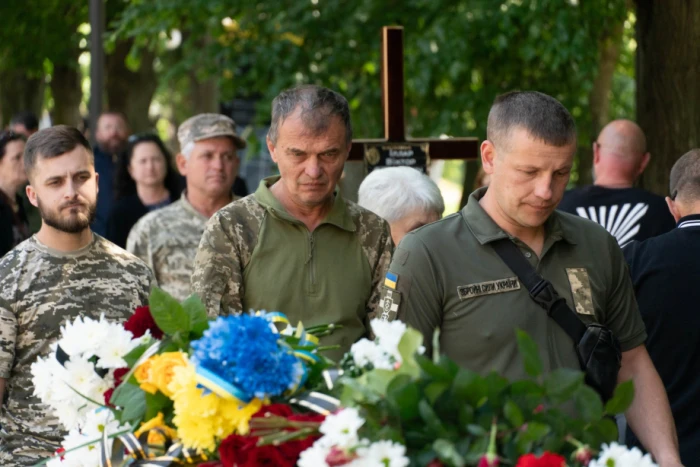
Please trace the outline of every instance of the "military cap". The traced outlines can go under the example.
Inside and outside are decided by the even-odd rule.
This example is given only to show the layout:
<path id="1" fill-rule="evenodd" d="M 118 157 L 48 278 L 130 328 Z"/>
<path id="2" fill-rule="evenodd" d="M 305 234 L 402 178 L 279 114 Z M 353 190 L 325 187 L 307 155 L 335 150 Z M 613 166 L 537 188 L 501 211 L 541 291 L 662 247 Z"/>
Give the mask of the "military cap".
<path id="1" fill-rule="evenodd" d="M 238 148 L 242 149 L 246 147 L 246 143 L 236 132 L 236 126 L 234 121 L 230 118 L 222 114 L 206 113 L 199 114 L 188 119 L 180 125 L 177 136 L 182 149 L 189 143 L 220 136 L 227 136 L 231 137 Z"/>

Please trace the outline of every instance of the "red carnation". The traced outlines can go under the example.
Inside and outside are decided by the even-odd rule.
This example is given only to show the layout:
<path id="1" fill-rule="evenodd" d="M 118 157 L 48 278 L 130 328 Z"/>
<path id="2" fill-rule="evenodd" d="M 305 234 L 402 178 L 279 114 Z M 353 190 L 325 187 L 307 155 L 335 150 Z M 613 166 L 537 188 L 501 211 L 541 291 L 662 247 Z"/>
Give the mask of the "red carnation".
<path id="1" fill-rule="evenodd" d="M 517 467 L 566 467 L 566 462 L 565 458 L 559 455 L 548 452 L 546 452 L 537 458 L 534 454 L 528 454 L 520 457 L 516 466 Z"/>
<path id="2" fill-rule="evenodd" d="M 103 394 L 105 405 L 112 407 L 115 407 L 111 403 L 111 398 L 115 390 L 118 386 L 122 384 L 123 380 L 122 380 L 125 375 L 130 371 L 129 368 L 119 368 L 114 371 L 114 375 L 115 381 L 114 386 L 108 390 Z"/>
<path id="3" fill-rule="evenodd" d="M 137 307 L 134 313 L 123 325 L 126 330 L 131 332 L 135 338 L 141 337 L 145 334 L 147 330 L 150 330 L 152 336 L 157 339 L 161 339 L 163 336 L 163 332 L 159 329 L 150 312 L 149 306 L 140 306 L 142 307 Z"/>
<path id="4" fill-rule="evenodd" d="M 243 467 L 270 466 L 291 467 L 295 466 L 302 452 L 310 447 L 319 436 L 313 436 L 298 440 L 288 441 L 277 446 L 273 445 L 257 446 L 258 436 L 242 436 L 234 434 L 226 438 L 219 447 L 219 454 L 223 467 Z M 285 418 L 291 421 L 322 422 L 325 417 L 321 415 L 308 415 L 294 414 L 290 406 L 283 404 L 273 404 L 262 408 L 252 417 L 257 418 L 263 417 L 269 414 Z M 291 427 L 285 429 L 293 431 Z"/>

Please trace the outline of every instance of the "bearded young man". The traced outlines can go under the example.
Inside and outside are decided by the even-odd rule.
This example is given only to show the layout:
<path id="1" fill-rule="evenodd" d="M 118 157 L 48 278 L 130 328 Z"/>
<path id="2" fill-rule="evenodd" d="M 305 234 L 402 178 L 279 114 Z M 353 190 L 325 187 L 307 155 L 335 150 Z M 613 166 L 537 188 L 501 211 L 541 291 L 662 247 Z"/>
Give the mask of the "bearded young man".
<path id="1" fill-rule="evenodd" d="M 40 210 L 42 222 L 39 232 L 10 251 L 0 262 L 0 397 L 5 396 L 0 421 L 4 430 L 0 436 L 0 464 L 7 466 L 31 465 L 52 454 L 57 449 L 64 434 L 56 418 L 48 413 L 33 392 L 30 368 L 37 358 L 48 356 L 51 346 L 59 338 L 61 326 L 81 316 L 97 319 L 102 315 L 111 320 L 122 321 L 128 318 L 136 307 L 147 304 L 152 277 L 150 270 L 142 261 L 91 231 L 89 226 L 94 217 L 98 191 L 92 151 L 88 142 L 76 128 L 57 126 L 35 133 L 26 144 L 24 162 L 30 185 L 26 188 L 29 201 Z"/>
<path id="2" fill-rule="evenodd" d="M 567 185 L 576 149 L 576 128 L 571 114 L 555 99 L 539 92 L 512 92 L 496 98 L 488 116 L 487 139 L 481 146 L 482 166 L 491 179 L 489 186 L 474 191 L 462 211 L 407 234 L 394 254 L 390 268 L 391 282 L 384 289 L 382 297 L 387 309 L 397 308 L 397 317 L 423 333 L 427 356 L 431 355 L 433 334 L 439 327 L 440 350 L 463 367 L 484 374 L 494 371 L 512 380 L 526 378 L 518 353 L 516 329 L 523 329 L 538 343 L 545 374 L 560 368 L 581 369 L 574 340 L 547 311 L 530 296 L 528 289 L 496 250 L 503 245 L 516 253 L 521 260 L 550 283 L 557 295 L 565 300 L 572 318 L 587 324 L 595 323 L 605 326 L 619 342 L 621 361 L 617 381 L 633 380 L 636 392 L 634 401 L 626 413 L 628 423 L 662 467 L 680 466 L 675 427 L 664 388 L 644 344 L 646 334 L 624 258 L 616 240 L 602 226 L 576 216 L 555 211 Z"/>

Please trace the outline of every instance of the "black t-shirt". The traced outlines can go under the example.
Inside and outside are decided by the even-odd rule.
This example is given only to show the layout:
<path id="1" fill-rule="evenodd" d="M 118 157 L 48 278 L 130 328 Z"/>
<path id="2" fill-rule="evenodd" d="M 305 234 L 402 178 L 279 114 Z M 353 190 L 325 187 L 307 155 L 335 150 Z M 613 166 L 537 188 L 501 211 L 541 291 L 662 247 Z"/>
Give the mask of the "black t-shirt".
<path id="1" fill-rule="evenodd" d="M 640 311 L 647 328 L 648 337 L 646 344 L 652 360 L 666 388 L 678 434 L 683 464 L 687 467 L 700 466 L 700 420 L 696 408 L 700 396 L 700 214 L 682 218 L 675 230 L 643 242 L 633 242 L 623 249 L 630 271 Z M 627 444 L 640 446 L 633 433 L 628 430 Z"/>
<path id="2" fill-rule="evenodd" d="M 623 246 L 634 240 L 641 241 L 667 232 L 674 228 L 675 224 L 663 197 L 654 194 L 638 188 L 609 188 L 593 185 L 567 191 L 558 207 L 559 210 L 584 217 L 601 225 L 616 238 L 619 244 Z"/>

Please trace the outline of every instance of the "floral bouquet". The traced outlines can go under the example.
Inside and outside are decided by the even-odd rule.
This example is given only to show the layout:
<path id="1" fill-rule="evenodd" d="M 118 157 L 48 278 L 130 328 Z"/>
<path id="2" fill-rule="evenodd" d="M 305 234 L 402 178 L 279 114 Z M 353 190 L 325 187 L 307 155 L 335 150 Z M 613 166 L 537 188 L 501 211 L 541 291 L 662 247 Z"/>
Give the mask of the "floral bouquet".
<path id="1" fill-rule="evenodd" d="M 68 432 L 61 449 L 47 464 L 52 467 L 117 465 L 149 460 L 161 465 L 194 465 L 221 458 L 225 465 L 249 465 L 236 456 L 247 455 L 252 459 L 259 455 L 254 448 L 260 436 L 268 435 L 267 443 L 286 441 L 283 450 L 271 447 L 265 449 L 294 459 L 287 465 L 294 465 L 300 453 L 314 442 L 323 416 L 293 414 L 289 402 L 315 407 L 307 390 L 324 385 L 329 376 L 325 370 L 334 364 L 321 355 L 318 337 L 333 331 L 333 325 L 304 329 L 302 323 L 293 328 L 284 314 L 262 312 L 223 317 L 209 321 L 204 306 L 195 296 L 180 303 L 159 289 L 153 289 L 148 307 L 140 307 L 124 325 L 81 318 L 63 327 L 60 339 L 48 357 L 38 360 L 32 367 L 34 392 L 56 416 Z M 250 432 L 256 418 L 261 428 L 255 436 Z M 337 401 L 327 397 L 331 409 L 335 409 Z"/>
<path id="2" fill-rule="evenodd" d="M 69 432 L 55 457 L 47 461 L 51 467 L 126 465 L 168 465 L 320 467 L 493 466 L 540 467 L 655 466 L 649 456 L 616 444 L 617 428 L 610 416 L 625 411 L 635 395 L 631 381 L 620 385 L 607 405 L 585 383 L 582 372 L 562 368 L 544 376 L 536 344 L 523 332 L 516 333 L 528 379 L 510 382 L 494 373 L 482 376 L 460 367 L 439 352 L 437 332 L 434 338 L 434 355 L 425 357 L 421 334 L 399 322 L 372 321 L 374 340 L 363 339 L 353 345 L 338 366 L 322 356 L 318 337 L 332 332 L 334 325 L 312 327 L 293 326 L 283 314 L 260 312 L 207 320 L 206 309 L 194 296 L 181 303 L 155 288 L 148 307 L 140 308 L 123 326 L 84 318 L 66 325 L 52 355 L 37 362 L 33 367 L 35 392 L 59 418 Z"/>

